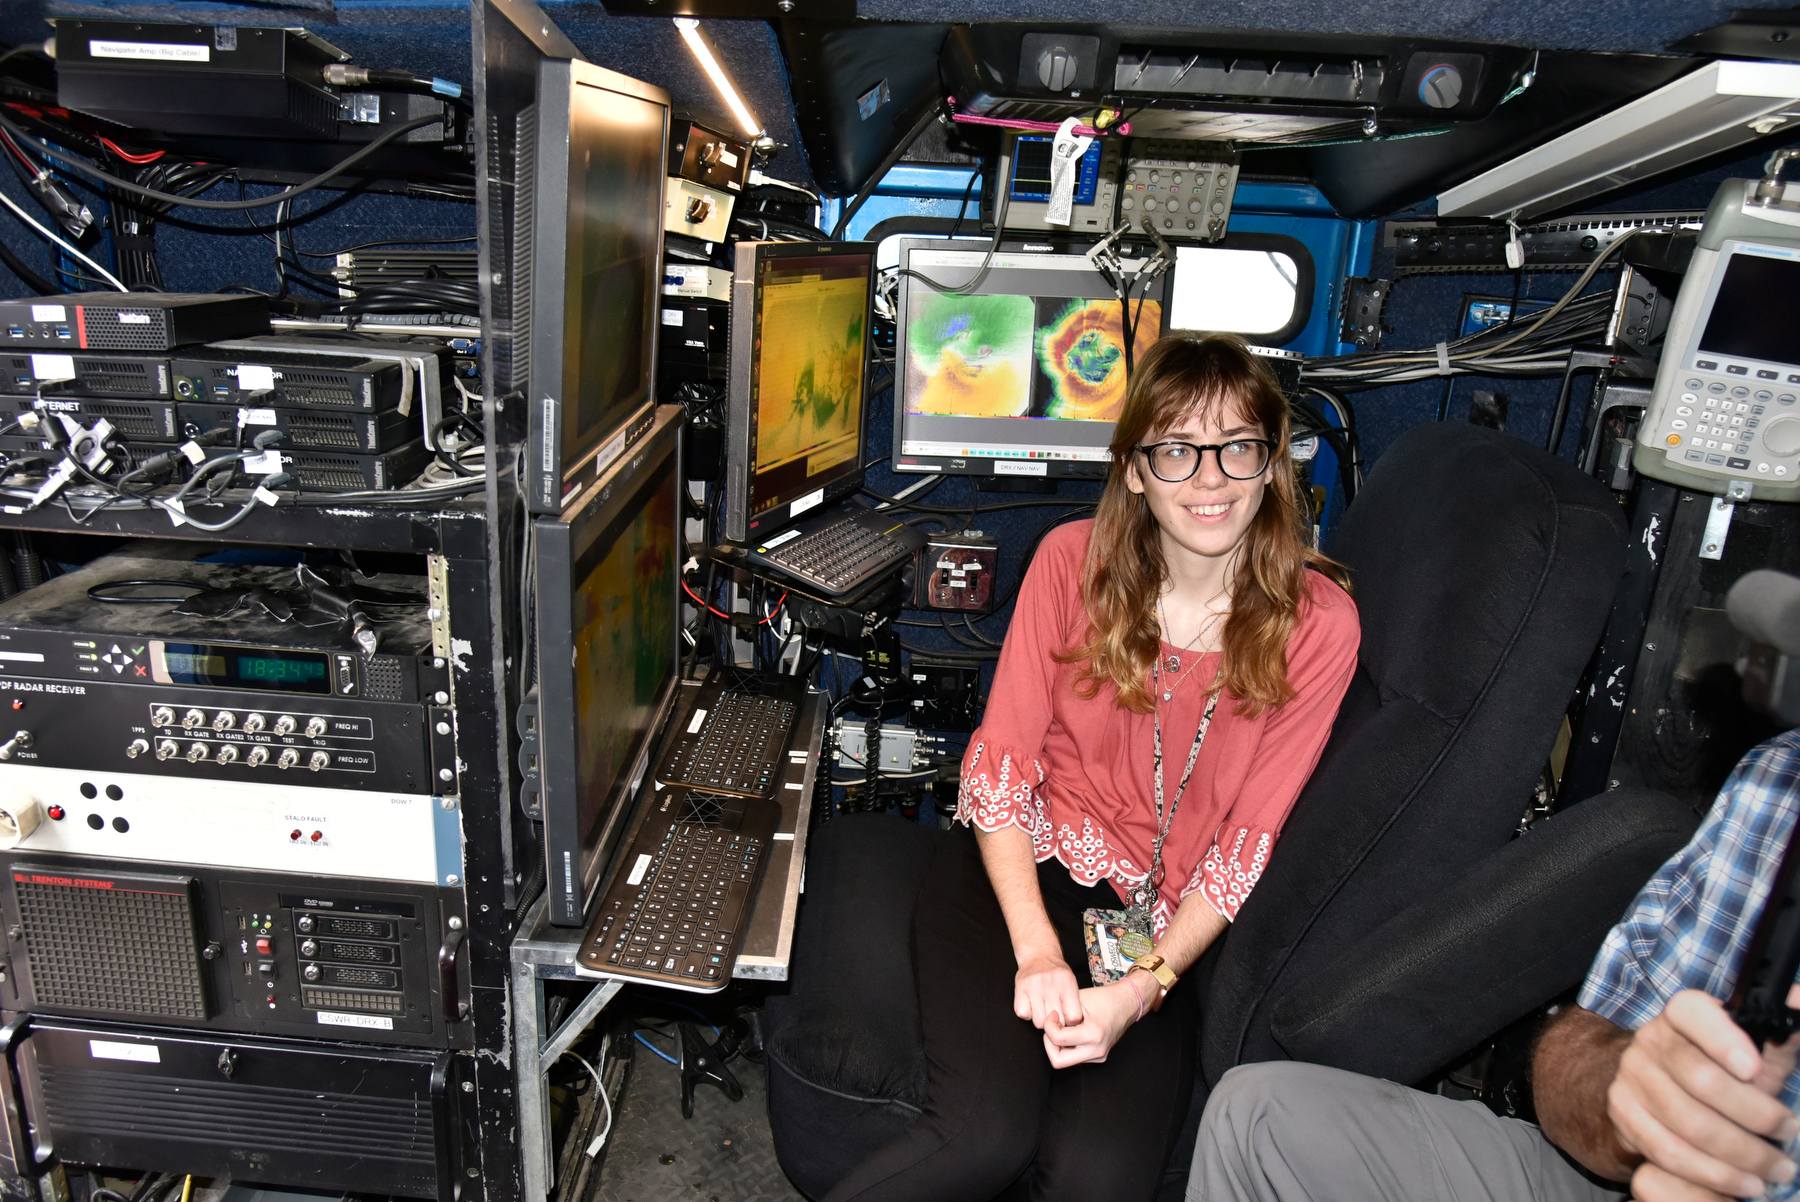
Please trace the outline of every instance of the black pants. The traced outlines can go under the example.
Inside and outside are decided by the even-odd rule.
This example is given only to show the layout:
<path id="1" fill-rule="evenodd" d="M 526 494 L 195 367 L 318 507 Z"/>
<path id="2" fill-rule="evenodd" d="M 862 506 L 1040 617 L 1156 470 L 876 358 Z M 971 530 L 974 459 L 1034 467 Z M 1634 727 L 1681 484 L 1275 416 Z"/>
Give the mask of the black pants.
<path id="1" fill-rule="evenodd" d="M 1128 1030 L 1103 1063 L 1052 1069 L 1038 1029 L 1013 1014 L 1015 963 L 1005 922 L 971 832 L 959 827 L 940 842 L 914 913 L 913 943 L 928 1076 L 928 1100 L 919 1120 L 839 1183 L 826 1202 L 986 1202 L 1003 1193 L 1035 1201 L 1146 1202 L 1154 1196 L 1192 1091 L 1198 1024 L 1198 990 L 1185 982 L 1173 990 L 1162 1008 Z M 1115 909 L 1121 904 L 1110 886 L 1080 887 L 1055 860 L 1039 866 L 1039 885 L 1066 959 L 1082 986 L 1089 984 L 1081 917 L 1088 907 Z"/>

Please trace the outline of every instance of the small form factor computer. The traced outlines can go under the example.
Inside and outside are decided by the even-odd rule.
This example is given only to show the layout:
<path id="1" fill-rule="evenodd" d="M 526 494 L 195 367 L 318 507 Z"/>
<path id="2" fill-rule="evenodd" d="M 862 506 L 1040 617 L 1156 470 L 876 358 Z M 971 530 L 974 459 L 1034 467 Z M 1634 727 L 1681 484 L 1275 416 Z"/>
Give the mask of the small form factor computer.
<path id="1" fill-rule="evenodd" d="M 754 571 L 788 581 L 825 599 L 843 598 L 905 562 L 923 545 L 924 537 L 891 514 L 846 502 L 862 487 L 866 437 L 864 417 L 876 244 L 865 242 L 739 242 L 734 266 L 723 532 Z"/>

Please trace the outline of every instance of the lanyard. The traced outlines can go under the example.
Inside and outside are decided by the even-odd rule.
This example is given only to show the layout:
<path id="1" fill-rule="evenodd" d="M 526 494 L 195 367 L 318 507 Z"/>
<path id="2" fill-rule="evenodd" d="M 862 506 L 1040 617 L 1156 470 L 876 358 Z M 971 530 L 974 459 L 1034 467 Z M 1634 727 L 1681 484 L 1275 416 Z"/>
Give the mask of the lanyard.
<path id="1" fill-rule="evenodd" d="M 1205 707 L 1176 793 L 1165 809 L 1162 736 L 1160 717 L 1160 703 L 1156 704 L 1154 724 L 1154 776 L 1157 831 L 1153 844 L 1153 858 L 1149 875 L 1131 892 L 1131 907 L 1140 918 L 1149 919 L 1163 875 L 1163 844 L 1172 827 L 1175 811 L 1188 785 L 1220 696 L 1221 673 L 1216 677 Z M 1161 696 L 1160 658 L 1153 661 L 1153 697 Z"/>

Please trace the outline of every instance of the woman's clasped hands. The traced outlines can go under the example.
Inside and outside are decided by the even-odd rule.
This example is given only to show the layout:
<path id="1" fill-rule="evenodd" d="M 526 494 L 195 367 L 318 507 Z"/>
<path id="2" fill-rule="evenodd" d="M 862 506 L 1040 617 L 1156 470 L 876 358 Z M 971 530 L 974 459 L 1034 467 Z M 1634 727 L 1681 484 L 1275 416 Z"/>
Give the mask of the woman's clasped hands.
<path id="1" fill-rule="evenodd" d="M 1103 1063 L 1114 1044 L 1137 1019 L 1140 1011 L 1139 994 L 1124 979 L 1102 987 L 1079 988 L 1074 974 L 1060 956 L 1042 955 L 1021 961 L 1015 980 L 1015 1014 L 1043 1031 L 1045 1051 L 1053 1067 L 1061 1069 L 1084 1063 Z M 1066 1016 L 1075 1016 L 1079 1021 L 1070 1021 Z M 1153 981 L 1146 988 L 1156 989 Z"/>

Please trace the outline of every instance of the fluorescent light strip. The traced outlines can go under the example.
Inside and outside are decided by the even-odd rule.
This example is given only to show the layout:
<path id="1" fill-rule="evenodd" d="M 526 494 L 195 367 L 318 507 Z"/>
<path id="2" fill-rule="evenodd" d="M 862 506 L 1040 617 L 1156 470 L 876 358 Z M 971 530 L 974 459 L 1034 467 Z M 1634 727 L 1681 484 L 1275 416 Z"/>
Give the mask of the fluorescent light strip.
<path id="1" fill-rule="evenodd" d="M 748 135 L 753 139 L 761 135 L 763 129 L 746 107 L 730 79 L 700 35 L 697 19 L 677 17 L 673 21 L 687 45 Z"/>

